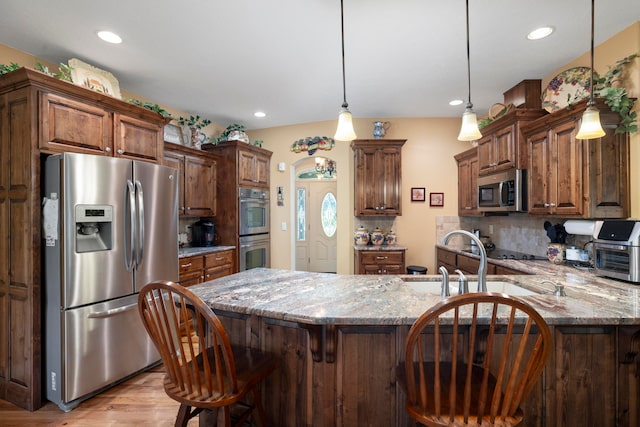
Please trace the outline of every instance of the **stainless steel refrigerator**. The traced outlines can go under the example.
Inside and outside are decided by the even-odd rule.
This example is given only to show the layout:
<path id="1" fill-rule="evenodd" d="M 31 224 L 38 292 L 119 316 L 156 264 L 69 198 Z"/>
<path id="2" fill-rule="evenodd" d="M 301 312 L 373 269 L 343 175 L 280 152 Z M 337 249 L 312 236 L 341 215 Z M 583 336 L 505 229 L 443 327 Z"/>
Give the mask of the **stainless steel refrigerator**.
<path id="1" fill-rule="evenodd" d="M 158 361 L 160 357 L 142 325 L 137 308 L 137 294 L 146 283 L 159 279 L 178 281 L 177 202 L 177 170 L 168 167 L 125 159 L 70 153 L 49 156 L 46 160 L 43 204 L 45 341 L 44 355 L 47 398 L 67 412 L 82 401 Z"/>

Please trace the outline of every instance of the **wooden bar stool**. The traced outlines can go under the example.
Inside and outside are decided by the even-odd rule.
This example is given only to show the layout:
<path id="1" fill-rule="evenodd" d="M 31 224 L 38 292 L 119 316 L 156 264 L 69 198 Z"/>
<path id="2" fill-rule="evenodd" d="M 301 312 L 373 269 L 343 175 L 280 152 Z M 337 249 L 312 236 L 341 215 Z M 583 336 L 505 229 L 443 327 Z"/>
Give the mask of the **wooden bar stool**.
<path id="1" fill-rule="evenodd" d="M 515 426 L 523 420 L 524 415 L 520 406 L 540 377 L 552 347 L 550 330 L 543 318 L 530 306 L 520 299 L 499 293 L 479 292 L 453 296 L 445 299 L 424 313 L 413 325 L 408 334 L 405 347 L 405 361 L 398 369 L 399 382 L 407 394 L 406 409 L 409 415 L 419 423 L 429 426 Z M 470 319 L 462 325 L 461 318 Z"/>
<path id="2" fill-rule="evenodd" d="M 231 407 L 238 407 L 242 410 L 235 420 L 237 426 L 244 424 L 255 408 L 259 425 L 266 427 L 267 423 L 259 391 L 259 384 L 277 367 L 271 355 L 253 349 L 231 346 L 226 331 L 215 313 L 199 298 L 186 288 L 175 283 L 166 281 L 157 281 L 148 284 L 140 291 L 138 302 L 139 312 L 147 331 L 161 355 L 167 373 L 164 379 L 164 388 L 167 395 L 181 404 L 174 426 L 186 426 L 189 419 L 206 409 L 218 409 L 223 412 L 224 426 L 231 426 Z M 251 402 L 246 402 L 247 394 L 251 394 Z"/>

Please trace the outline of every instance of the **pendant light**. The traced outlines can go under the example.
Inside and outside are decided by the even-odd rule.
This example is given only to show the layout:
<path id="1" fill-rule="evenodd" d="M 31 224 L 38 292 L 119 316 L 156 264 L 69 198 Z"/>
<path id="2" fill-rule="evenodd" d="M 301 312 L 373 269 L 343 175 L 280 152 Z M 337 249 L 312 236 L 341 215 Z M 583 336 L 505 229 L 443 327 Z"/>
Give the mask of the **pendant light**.
<path id="1" fill-rule="evenodd" d="M 338 126 L 334 138 L 335 140 L 346 141 L 350 141 L 356 139 L 357 137 L 353 128 L 352 115 L 348 108 L 348 104 L 346 100 L 345 66 L 344 31 L 343 0 L 341 0 L 341 25 L 342 47 L 342 68 L 343 90 L 343 101 L 338 118 Z"/>
<path id="2" fill-rule="evenodd" d="M 468 89 L 468 99 L 464 113 L 463 113 L 461 129 L 457 139 L 461 141 L 473 141 L 483 137 L 478 126 L 476 114 L 473 110 L 473 105 L 471 101 L 470 65 L 470 53 L 469 30 L 469 0 L 466 0 L 466 11 L 467 59 Z"/>
<path id="3" fill-rule="evenodd" d="M 602 137 L 606 134 L 601 125 L 599 111 L 595 106 L 593 85 L 594 75 L 594 4 L 595 0 L 591 0 L 591 52 L 590 91 L 589 100 L 586 109 L 583 114 L 580 127 L 577 135 L 576 136 L 577 139 L 593 139 Z"/>

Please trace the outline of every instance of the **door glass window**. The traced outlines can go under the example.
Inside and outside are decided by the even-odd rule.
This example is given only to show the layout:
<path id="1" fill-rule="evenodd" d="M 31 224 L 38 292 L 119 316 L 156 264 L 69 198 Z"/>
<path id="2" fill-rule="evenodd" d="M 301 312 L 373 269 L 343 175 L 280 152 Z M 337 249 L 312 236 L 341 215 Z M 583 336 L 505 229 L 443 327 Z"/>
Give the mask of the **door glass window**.
<path id="1" fill-rule="evenodd" d="M 297 224 L 296 231 L 296 238 L 298 241 L 302 241 L 306 240 L 306 199 L 307 197 L 305 188 L 297 188 L 297 216 L 296 220 Z"/>
<path id="2" fill-rule="evenodd" d="M 321 216 L 322 226 L 323 230 L 327 237 L 331 237 L 335 234 L 337 227 L 337 218 L 336 199 L 333 193 L 328 192 L 325 196 L 322 202 L 321 207 Z"/>

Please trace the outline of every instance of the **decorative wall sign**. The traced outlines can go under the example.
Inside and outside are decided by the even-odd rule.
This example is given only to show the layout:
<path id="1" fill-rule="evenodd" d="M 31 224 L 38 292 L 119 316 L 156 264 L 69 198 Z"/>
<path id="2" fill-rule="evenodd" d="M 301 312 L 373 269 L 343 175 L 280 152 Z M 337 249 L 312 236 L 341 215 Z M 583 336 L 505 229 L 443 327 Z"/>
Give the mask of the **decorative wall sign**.
<path id="1" fill-rule="evenodd" d="M 335 143 L 334 139 L 329 137 L 323 136 L 317 136 L 313 137 L 308 137 L 300 139 L 294 142 L 289 150 L 295 153 L 306 152 L 311 156 L 318 150 L 323 150 L 327 151 L 332 149 L 334 147 Z"/>
<path id="2" fill-rule="evenodd" d="M 444 206 L 444 193 L 437 193 L 434 192 L 430 193 L 430 206 L 437 206 L 439 207 Z"/>
<path id="3" fill-rule="evenodd" d="M 184 134 L 183 129 L 181 126 L 170 124 L 164 125 L 164 141 L 180 145 L 184 145 Z"/>
<path id="4" fill-rule="evenodd" d="M 121 100 L 121 95 L 118 81 L 110 72 L 97 68 L 75 58 L 68 60 L 68 65 L 72 68 L 71 73 L 72 82 L 77 85 L 85 87 L 90 89 L 116 98 Z"/>
<path id="5" fill-rule="evenodd" d="M 424 202 L 425 200 L 425 188 L 412 187 L 411 190 L 411 201 L 419 201 Z"/>

